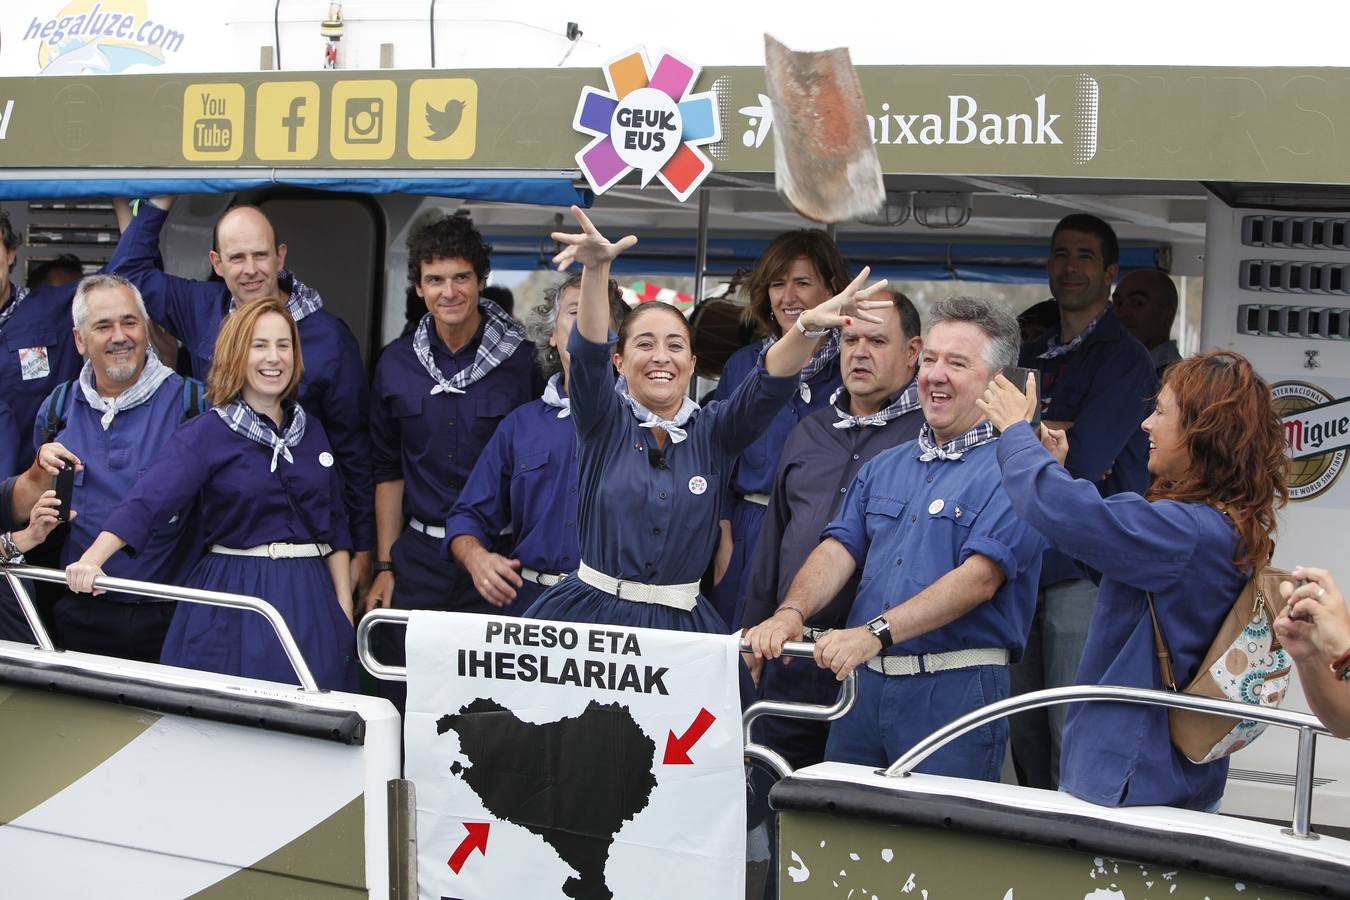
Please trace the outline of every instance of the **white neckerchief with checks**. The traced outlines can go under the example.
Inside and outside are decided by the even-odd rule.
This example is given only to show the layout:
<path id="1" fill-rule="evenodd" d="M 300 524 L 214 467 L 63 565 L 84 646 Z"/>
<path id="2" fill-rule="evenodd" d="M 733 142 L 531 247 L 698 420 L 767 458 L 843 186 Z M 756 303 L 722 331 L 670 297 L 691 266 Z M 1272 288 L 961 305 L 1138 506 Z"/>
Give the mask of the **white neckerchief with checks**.
<path id="1" fill-rule="evenodd" d="M 286 282 L 291 283 L 288 292 L 287 307 L 292 319 L 297 323 L 323 306 L 322 300 L 317 290 L 305 284 L 288 271 L 283 269 L 278 272 L 278 281 L 279 287 Z M 232 295 L 228 312 L 235 312 L 238 302 Z"/>
<path id="2" fill-rule="evenodd" d="M 306 428 L 306 416 L 303 408 L 293 401 L 285 406 L 284 410 L 290 415 L 290 423 L 280 434 L 240 398 L 213 409 L 232 431 L 265 446 L 272 448 L 270 471 L 276 472 L 279 457 L 289 463 L 294 462 L 290 449 L 298 445 L 304 436 Z"/>
<path id="3" fill-rule="evenodd" d="M 1052 359 L 1069 353 L 1076 349 L 1092 332 L 1102 320 L 1110 308 L 1109 304 L 1078 335 L 1067 343 L 1060 344 L 1057 330 L 1051 333 L 1046 350 L 1038 355 L 1037 359 Z"/>
<path id="4" fill-rule="evenodd" d="M 920 408 L 919 393 L 917 379 L 913 379 L 900 393 L 894 402 L 876 413 L 859 416 L 845 411 L 839 402 L 849 396 L 846 389 L 841 386 L 831 395 L 830 402 L 839 418 L 832 426 L 837 429 L 858 428 L 870 426 L 881 426 L 914 410 Z"/>
<path id="5" fill-rule="evenodd" d="M 682 399 L 681 407 L 672 420 L 662 418 L 648 409 L 629 394 L 627 380 L 621 374 L 615 381 L 615 390 L 630 407 L 639 421 L 639 427 L 664 429 L 674 444 L 682 443 L 687 437 L 687 432 L 683 427 L 694 413 L 700 409 L 700 405 L 685 395 Z"/>
<path id="6" fill-rule="evenodd" d="M 109 430 L 117 414 L 138 406 L 150 399 L 162 383 L 173 374 L 173 370 L 161 362 L 152 347 L 147 347 L 145 363 L 136 381 L 115 397 L 105 398 L 97 392 L 92 360 L 86 360 L 77 380 L 85 400 L 92 409 L 101 413 L 100 423 L 103 430 Z"/>
<path id="7" fill-rule="evenodd" d="M 570 398 L 562 393 L 563 379 L 563 372 L 557 372 L 549 379 L 541 399 L 547 405 L 558 410 L 557 418 L 565 418 L 570 416 Z"/>
<path id="8" fill-rule="evenodd" d="M 835 365 L 839 351 L 839 333 L 837 329 L 831 329 L 828 337 L 815 351 L 800 372 L 800 381 L 798 385 L 798 392 L 803 402 L 809 404 L 812 398 L 812 392 L 808 380 L 825 368 Z M 773 337 L 767 337 L 762 341 L 760 353 L 761 358 L 777 339 Z"/>
<path id="9" fill-rule="evenodd" d="M 12 296 L 11 300 L 0 313 L 0 329 L 2 329 L 7 322 L 14 314 L 23 301 L 31 292 L 27 287 L 21 286 L 10 281 Z"/>
<path id="10" fill-rule="evenodd" d="M 479 298 L 479 309 L 485 320 L 483 335 L 472 363 L 447 380 L 436 364 L 432 353 L 430 333 L 434 319 L 430 313 L 425 314 L 414 333 L 413 348 L 424 368 L 435 383 L 429 394 L 449 393 L 463 394 L 467 388 L 510 358 L 525 338 L 523 327 L 492 301 Z"/>
<path id="11" fill-rule="evenodd" d="M 936 459 L 949 460 L 960 460 L 965 452 L 996 439 L 998 435 L 991 421 L 985 420 L 956 438 L 939 446 L 935 443 L 931 427 L 926 423 L 922 426 L 918 438 L 920 453 L 918 460 L 926 462 Z"/>

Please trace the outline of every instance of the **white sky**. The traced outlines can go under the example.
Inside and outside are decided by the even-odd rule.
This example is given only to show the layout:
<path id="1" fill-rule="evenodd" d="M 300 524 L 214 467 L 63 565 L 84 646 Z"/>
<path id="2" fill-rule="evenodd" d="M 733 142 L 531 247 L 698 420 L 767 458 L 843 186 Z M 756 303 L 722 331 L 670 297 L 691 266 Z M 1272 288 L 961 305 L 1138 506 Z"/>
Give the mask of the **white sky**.
<path id="1" fill-rule="evenodd" d="M 1254 20 L 1259 5 L 1241 0 L 1226 4 L 1187 0 L 1131 0 L 1123 3 L 962 0 L 943 2 L 829 0 L 744 3 L 691 0 L 679 5 L 607 0 L 564 5 L 536 0 L 514 0 L 496 5 L 497 14 L 550 23 L 562 10 L 582 27 L 584 39 L 617 51 L 635 42 L 677 50 L 706 65 L 763 64 L 762 33 L 768 31 L 796 50 L 849 46 L 854 64 L 1116 65 L 1350 66 L 1346 35 L 1350 28 L 1350 4 L 1320 0 L 1266 6 L 1265 19 Z"/>

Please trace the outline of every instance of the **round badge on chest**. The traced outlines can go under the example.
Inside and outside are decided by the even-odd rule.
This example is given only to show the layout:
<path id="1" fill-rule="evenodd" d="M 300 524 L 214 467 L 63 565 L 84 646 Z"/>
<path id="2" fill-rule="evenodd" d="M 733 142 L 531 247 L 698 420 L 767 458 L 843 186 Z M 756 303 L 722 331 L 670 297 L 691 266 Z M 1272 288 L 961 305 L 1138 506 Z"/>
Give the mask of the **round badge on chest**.
<path id="1" fill-rule="evenodd" d="M 333 466 L 335 460 L 333 454 L 327 451 L 324 451 L 319 454 L 319 461 L 322 466 L 326 468 Z"/>
<path id="2" fill-rule="evenodd" d="M 695 495 L 701 495 L 707 491 L 708 487 L 708 482 L 704 477 L 696 475 L 691 478 L 688 483 L 688 488 L 691 493 Z"/>
<path id="3" fill-rule="evenodd" d="M 936 515 L 942 512 L 945 505 L 943 500 L 939 498 L 932 501 L 928 507 L 928 513 L 931 515 Z"/>

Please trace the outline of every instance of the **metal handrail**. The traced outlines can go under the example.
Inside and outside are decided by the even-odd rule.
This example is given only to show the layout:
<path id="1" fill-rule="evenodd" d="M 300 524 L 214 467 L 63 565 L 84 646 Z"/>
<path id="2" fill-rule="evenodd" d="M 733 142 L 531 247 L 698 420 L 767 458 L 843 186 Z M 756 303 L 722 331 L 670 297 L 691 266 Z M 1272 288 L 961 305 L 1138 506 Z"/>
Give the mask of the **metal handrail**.
<path id="1" fill-rule="evenodd" d="M 102 576 L 94 580 L 94 586 L 104 590 L 130 593 L 170 601 L 186 602 L 251 611 L 262 615 L 271 625 L 304 691 L 318 693 L 322 692 L 281 614 L 272 604 L 260 598 L 244 595 L 158 584 L 134 580 Z M 59 652 L 54 646 L 39 618 L 28 594 L 19 579 L 23 578 L 66 585 L 66 577 L 63 571 L 27 565 L 3 565 L 0 570 L 9 583 L 26 617 L 41 650 Z"/>
<path id="2" fill-rule="evenodd" d="M 357 625 L 356 642 L 358 660 L 368 673 L 378 679 L 388 681 L 407 681 L 406 667 L 389 665 L 377 661 L 371 652 L 370 633 L 375 626 L 382 624 L 408 624 L 409 612 L 405 610 L 387 609 L 372 609 L 363 614 Z"/>
<path id="3" fill-rule="evenodd" d="M 753 742 L 750 737 L 750 727 L 754 720 L 763 715 L 776 715 L 809 720 L 828 721 L 839 718 L 851 707 L 856 698 L 857 674 L 854 670 L 842 684 L 839 696 L 835 703 L 829 706 L 777 701 L 757 701 L 743 712 L 743 724 L 745 743 L 744 755 L 762 762 L 774 770 L 781 778 L 791 773 L 792 768 L 781 755 L 769 748 Z M 370 632 L 377 626 L 384 624 L 407 624 L 410 614 L 405 610 L 377 609 L 367 613 L 361 619 L 357 628 L 357 656 L 362 666 L 375 678 L 390 681 L 407 681 L 407 667 L 384 664 L 375 659 L 371 647 Z M 794 657 L 812 657 L 813 643 L 790 642 L 784 645 L 783 655 Z M 743 653 L 750 649 L 743 641 L 740 646 Z"/>
<path id="4" fill-rule="evenodd" d="M 1311 803 L 1316 736 L 1332 734 L 1316 717 L 1309 714 L 1173 692 L 1112 685 L 1081 685 L 1047 689 L 1019 695 L 990 704 L 960 717 L 921 740 L 883 771 L 885 777 L 906 777 L 920 763 L 946 744 L 981 726 L 1013 714 L 1039 708 L 1075 702 L 1108 701 L 1175 708 L 1255 721 L 1297 730 L 1299 735 L 1294 789 L 1295 793 L 1290 834 L 1302 838 L 1316 838 L 1310 831 Z"/>
<path id="5" fill-rule="evenodd" d="M 744 755 L 767 765 L 781 778 L 791 774 L 794 768 L 776 751 L 753 741 L 751 737 L 751 725 L 759 716 L 770 715 L 817 721 L 833 721 L 847 713 L 856 700 L 858 675 L 855 668 L 841 684 L 839 694 L 833 705 L 825 705 L 763 700 L 751 704 L 743 713 L 744 740 L 745 744 Z M 814 654 L 814 644 L 809 642 L 786 642 L 783 647 L 783 657 L 811 658 Z M 749 652 L 749 645 L 742 640 L 741 652 Z"/>

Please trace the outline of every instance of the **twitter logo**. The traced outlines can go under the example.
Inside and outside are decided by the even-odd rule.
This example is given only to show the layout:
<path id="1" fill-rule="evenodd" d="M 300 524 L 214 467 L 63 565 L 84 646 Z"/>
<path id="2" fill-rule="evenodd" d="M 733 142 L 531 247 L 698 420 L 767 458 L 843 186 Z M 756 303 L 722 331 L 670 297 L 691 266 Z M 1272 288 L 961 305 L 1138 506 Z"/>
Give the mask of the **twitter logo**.
<path id="1" fill-rule="evenodd" d="M 477 121 L 480 100 L 477 82 L 472 78 L 439 77 L 414 80 L 410 85 L 406 116 L 402 122 L 409 158 L 433 162 L 463 161 L 473 158 L 477 145 Z"/>
<path id="2" fill-rule="evenodd" d="M 444 108 L 439 109 L 431 103 L 427 103 L 425 109 L 425 115 L 428 132 L 425 139 L 431 141 L 444 141 L 453 135 L 460 126 L 467 104 L 466 100 L 450 99 L 445 102 Z"/>

